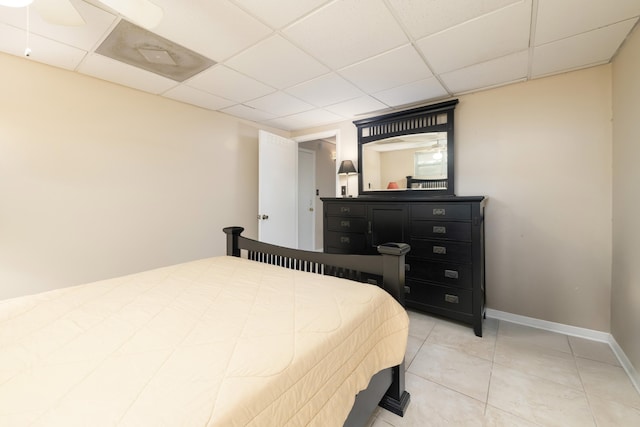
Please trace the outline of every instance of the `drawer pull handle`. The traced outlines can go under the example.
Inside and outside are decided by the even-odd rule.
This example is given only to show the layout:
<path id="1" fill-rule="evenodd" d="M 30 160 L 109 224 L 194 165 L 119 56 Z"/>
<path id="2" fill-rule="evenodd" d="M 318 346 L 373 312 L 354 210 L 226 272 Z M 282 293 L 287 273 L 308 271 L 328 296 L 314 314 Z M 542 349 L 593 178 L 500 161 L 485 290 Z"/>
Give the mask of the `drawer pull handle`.
<path id="1" fill-rule="evenodd" d="M 442 246 L 433 246 L 433 253 L 435 254 L 439 254 L 446 255 L 447 252 L 446 247 Z"/>
<path id="2" fill-rule="evenodd" d="M 435 216 L 445 216 L 446 214 L 446 209 L 444 208 L 435 208 L 432 210 L 432 214 Z"/>
<path id="3" fill-rule="evenodd" d="M 446 227 L 444 226 L 433 226 L 433 228 L 432 230 L 434 234 L 446 234 Z"/>
<path id="4" fill-rule="evenodd" d="M 346 220 L 342 220 L 340 223 L 340 226 L 344 228 L 350 228 L 350 221 Z"/>
<path id="5" fill-rule="evenodd" d="M 452 270 L 444 270 L 444 276 L 447 278 L 454 279 L 458 279 L 459 276 L 458 271 Z"/>
<path id="6" fill-rule="evenodd" d="M 351 243 L 350 242 L 350 237 L 346 236 L 341 236 L 340 239 L 340 243 L 347 244 Z"/>
<path id="7" fill-rule="evenodd" d="M 410 294 L 410 288 L 411 290 L 410 286 L 404 286 L 404 290 L 405 294 Z"/>
<path id="8" fill-rule="evenodd" d="M 344 206 L 340 208 L 341 213 L 350 213 L 350 207 L 344 207 Z"/>
<path id="9" fill-rule="evenodd" d="M 445 294 L 444 298 L 446 302 L 456 304 L 460 303 L 459 302 L 459 298 L 457 295 Z"/>

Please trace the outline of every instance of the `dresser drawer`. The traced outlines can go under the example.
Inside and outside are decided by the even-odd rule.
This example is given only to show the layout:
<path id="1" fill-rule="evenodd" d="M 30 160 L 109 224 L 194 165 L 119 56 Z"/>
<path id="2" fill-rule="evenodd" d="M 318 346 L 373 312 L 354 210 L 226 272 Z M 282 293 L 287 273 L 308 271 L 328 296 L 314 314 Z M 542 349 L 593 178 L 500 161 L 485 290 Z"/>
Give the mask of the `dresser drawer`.
<path id="1" fill-rule="evenodd" d="M 416 258 L 438 261 L 452 261 L 462 263 L 471 263 L 472 259 L 472 247 L 471 243 L 439 240 L 432 240 L 416 239 L 412 238 L 409 243 L 411 247 L 411 255 Z"/>
<path id="2" fill-rule="evenodd" d="M 442 262 L 426 261 L 410 256 L 406 256 L 406 263 L 410 265 L 409 269 L 406 274 L 406 277 L 410 278 L 423 280 L 460 288 L 472 289 L 472 266 L 468 264 L 459 264 Z"/>
<path id="3" fill-rule="evenodd" d="M 472 314 L 472 291 L 444 286 L 422 283 L 410 280 L 407 280 L 406 284 L 409 288 L 409 292 L 405 294 L 405 299 L 409 302 L 415 302 L 424 305 L 428 305 L 463 313 Z"/>
<path id="4" fill-rule="evenodd" d="M 366 232 L 366 221 L 364 218 L 342 217 L 338 217 L 328 216 L 327 221 L 328 231 L 349 232 Z"/>
<path id="5" fill-rule="evenodd" d="M 325 237 L 326 241 L 325 243 L 332 253 L 363 253 L 366 246 L 365 234 L 336 232 L 328 231 Z"/>
<path id="6" fill-rule="evenodd" d="M 428 221 L 414 220 L 411 223 L 411 236 L 419 238 L 449 239 L 454 240 L 471 241 L 471 236 L 472 224 L 468 222 Z"/>
<path id="7" fill-rule="evenodd" d="M 439 204 L 429 204 L 416 204 L 411 207 L 411 215 L 412 219 L 438 219 L 451 220 L 471 220 L 471 204 L 445 204 L 447 203 Z"/>
<path id="8" fill-rule="evenodd" d="M 327 205 L 327 215 L 331 216 L 354 217 L 360 217 L 364 218 L 366 215 L 366 206 L 363 204 L 356 204 L 346 203 L 342 204 L 336 203 L 332 203 Z"/>

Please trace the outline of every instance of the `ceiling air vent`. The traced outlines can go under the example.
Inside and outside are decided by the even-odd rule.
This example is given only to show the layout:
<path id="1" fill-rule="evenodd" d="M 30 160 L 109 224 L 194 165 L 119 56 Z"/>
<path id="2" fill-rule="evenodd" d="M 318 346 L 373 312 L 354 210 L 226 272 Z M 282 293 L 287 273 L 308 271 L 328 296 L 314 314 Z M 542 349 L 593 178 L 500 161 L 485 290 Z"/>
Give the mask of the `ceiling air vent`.
<path id="1" fill-rule="evenodd" d="M 130 65 L 140 68 L 176 81 L 181 82 L 195 75 L 216 64 L 216 62 L 147 30 L 122 19 L 110 34 L 97 49 L 97 53 Z"/>

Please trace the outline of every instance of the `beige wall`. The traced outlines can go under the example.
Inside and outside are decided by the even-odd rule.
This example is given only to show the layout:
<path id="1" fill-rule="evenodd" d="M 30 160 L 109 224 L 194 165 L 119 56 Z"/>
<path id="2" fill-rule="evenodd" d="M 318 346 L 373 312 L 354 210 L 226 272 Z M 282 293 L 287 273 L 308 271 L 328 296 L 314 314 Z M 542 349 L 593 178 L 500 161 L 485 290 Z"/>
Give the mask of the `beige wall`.
<path id="1" fill-rule="evenodd" d="M 610 327 L 611 254 L 611 143 L 611 67 L 607 65 L 462 96 L 456 109 L 455 144 L 456 195 L 485 195 L 489 197 L 486 215 L 487 290 L 488 306 L 494 309 L 549 321 L 608 332 Z M 356 154 L 357 138 L 355 130 L 348 131 L 351 122 L 341 124 L 342 134 L 340 152 L 345 156 Z"/>
<path id="2" fill-rule="evenodd" d="M 611 150 L 611 66 L 601 66 L 584 70 L 513 85 L 462 97 L 456 111 L 456 195 L 489 195 L 486 220 L 487 291 L 489 308 L 559 323 L 608 332 L 610 327 L 612 155 Z"/>
<path id="3" fill-rule="evenodd" d="M 636 369 L 640 370 L 640 226 L 638 220 L 640 216 L 640 78 L 640 31 L 636 29 L 613 61 L 613 194 L 613 267 L 611 332 L 614 337 Z"/>
<path id="4" fill-rule="evenodd" d="M 229 117 L 10 56 L 0 54 L 0 67 L 13 77 L 0 80 L 0 207 L 0 298 L 103 278 L 224 252 L 221 228 L 232 223 L 247 226 L 249 236 L 257 233 L 257 127 Z M 486 225 L 488 306 L 494 309 L 607 332 L 610 325 L 612 157 L 611 148 L 611 66 L 603 66 L 460 97 L 456 113 L 456 194 L 489 196 Z M 350 121 L 296 133 L 309 134 L 332 128 L 339 131 L 338 159 L 357 159 L 356 129 Z M 350 188 L 354 192 L 358 178 L 351 177 Z"/>
<path id="5" fill-rule="evenodd" d="M 223 226 L 243 225 L 249 236 L 257 235 L 257 126 L 230 117 L 8 55 L 0 54 L 0 94 L 0 299 L 111 277 L 193 259 L 225 253 Z"/>
<path id="6" fill-rule="evenodd" d="M 378 188 L 387 188 L 387 185 L 392 181 L 397 183 L 400 188 L 406 188 L 407 181 L 406 176 L 408 175 L 412 175 L 415 168 L 414 162 L 416 149 L 409 149 L 394 151 L 389 151 L 381 153 L 381 184 Z"/>
<path id="7" fill-rule="evenodd" d="M 367 150 L 366 154 L 363 154 L 363 158 L 360 160 L 359 169 L 363 184 L 363 188 L 367 191 L 372 190 L 377 190 L 385 187 L 382 187 L 383 173 L 382 160 L 383 156 L 380 152 L 372 150 Z M 362 172 L 366 170 L 366 173 Z"/>

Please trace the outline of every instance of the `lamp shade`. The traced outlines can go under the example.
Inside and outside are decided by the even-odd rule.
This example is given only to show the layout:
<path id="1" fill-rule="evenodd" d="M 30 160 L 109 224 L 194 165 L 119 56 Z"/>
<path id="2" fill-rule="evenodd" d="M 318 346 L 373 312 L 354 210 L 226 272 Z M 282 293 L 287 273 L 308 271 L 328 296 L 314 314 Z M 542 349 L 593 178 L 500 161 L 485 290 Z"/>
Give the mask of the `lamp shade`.
<path id="1" fill-rule="evenodd" d="M 345 160 L 341 162 L 338 172 L 339 175 L 344 175 L 357 174 L 357 171 L 352 161 L 350 160 Z"/>

